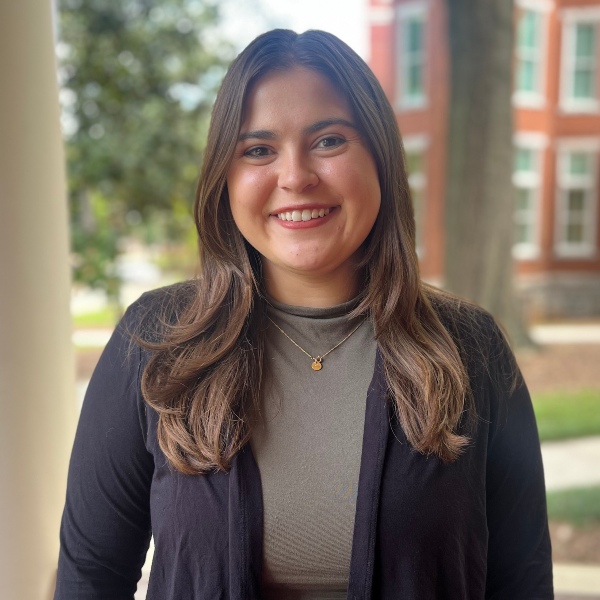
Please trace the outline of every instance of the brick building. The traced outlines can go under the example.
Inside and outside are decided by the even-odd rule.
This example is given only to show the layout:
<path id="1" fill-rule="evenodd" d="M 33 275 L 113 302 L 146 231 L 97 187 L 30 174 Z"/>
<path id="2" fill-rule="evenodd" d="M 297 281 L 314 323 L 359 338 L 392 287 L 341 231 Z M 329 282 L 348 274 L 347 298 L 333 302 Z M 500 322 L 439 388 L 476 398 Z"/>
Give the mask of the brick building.
<path id="1" fill-rule="evenodd" d="M 600 0 L 515 0 L 514 131 L 515 158 L 513 180 L 516 189 L 514 258 L 517 262 L 518 281 L 533 315 L 600 315 Z M 449 73 L 445 2 L 441 0 L 370 0 L 371 65 L 395 108 L 404 142 L 417 219 L 419 253 L 424 277 L 442 283 L 444 267 L 444 201 Z"/>

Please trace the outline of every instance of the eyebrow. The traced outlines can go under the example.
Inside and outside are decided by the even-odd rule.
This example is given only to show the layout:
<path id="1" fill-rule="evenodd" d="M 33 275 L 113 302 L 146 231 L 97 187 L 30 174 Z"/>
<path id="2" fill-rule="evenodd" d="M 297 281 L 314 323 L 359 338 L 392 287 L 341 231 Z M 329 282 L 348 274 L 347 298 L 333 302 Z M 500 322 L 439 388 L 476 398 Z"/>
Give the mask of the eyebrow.
<path id="1" fill-rule="evenodd" d="M 268 140 L 272 140 L 276 138 L 276 136 L 274 132 L 266 130 L 256 130 L 242 133 L 238 136 L 238 142 L 244 141 L 250 139 Z"/>
<path id="2" fill-rule="evenodd" d="M 329 118 L 317 122 L 309 126 L 303 130 L 303 133 L 308 134 L 315 133 L 330 126 L 335 125 L 339 125 L 351 128 L 356 129 L 356 126 L 351 122 L 345 119 L 341 118 Z"/>
<path id="3" fill-rule="evenodd" d="M 307 127 L 303 130 L 303 134 L 312 134 L 333 125 L 339 125 L 355 129 L 357 127 L 351 122 L 342 118 L 329 118 L 317 122 Z M 249 139 L 266 140 L 271 140 L 276 139 L 277 135 L 273 131 L 265 130 L 255 130 L 242 133 L 238 136 L 238 143 Z"/>

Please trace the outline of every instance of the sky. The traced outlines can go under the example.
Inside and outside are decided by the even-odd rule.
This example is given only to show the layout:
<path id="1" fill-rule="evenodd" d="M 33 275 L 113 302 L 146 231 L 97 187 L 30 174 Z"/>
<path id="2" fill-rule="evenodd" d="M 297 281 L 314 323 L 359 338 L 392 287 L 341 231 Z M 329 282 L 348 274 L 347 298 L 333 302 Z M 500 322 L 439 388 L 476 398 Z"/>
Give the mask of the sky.
<path id="1" fill-rule="evenodd" d="M 339 37 L 349 45 L 364 59 L 368 60 L 368 47 L 367 0 L 229 0 L 221 4 L 225 31 L 240 50 L 259 34 L 275 27 L 291 28 L 299 33 L 308 29 L 320 29 L 328 31 Z"/>

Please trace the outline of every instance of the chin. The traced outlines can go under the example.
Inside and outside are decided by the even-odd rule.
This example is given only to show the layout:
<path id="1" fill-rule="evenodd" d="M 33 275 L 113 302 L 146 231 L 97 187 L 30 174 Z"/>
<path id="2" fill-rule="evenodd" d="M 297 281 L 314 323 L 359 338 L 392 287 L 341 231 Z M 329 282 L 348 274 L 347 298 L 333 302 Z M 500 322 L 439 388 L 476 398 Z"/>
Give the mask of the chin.
<path id="1" fill-rule="evenodd" d="M 326 268 L 324 265 L 316 263 L 310 263 L 302 262 L 288 265 L 287 268 L 292 271 L 299 273 L 303 275 L 313 275 L 318 276 L 326 274 L 330 269 Z"/>

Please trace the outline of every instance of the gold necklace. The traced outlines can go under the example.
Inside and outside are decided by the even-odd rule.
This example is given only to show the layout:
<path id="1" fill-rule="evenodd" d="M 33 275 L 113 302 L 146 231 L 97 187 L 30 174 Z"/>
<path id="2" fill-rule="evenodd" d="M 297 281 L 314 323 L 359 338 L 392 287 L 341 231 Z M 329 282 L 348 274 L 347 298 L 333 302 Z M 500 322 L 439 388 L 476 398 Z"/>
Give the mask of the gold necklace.
<path id="1" fill-rule="evenodd" d="M 276 323 L 267 315 L 267 317 L 276 328 L 291 342 L 300 350 L 313 361 L 310 367 L 315 371 L 320 371 L 323 367 L 323 363 L 322 365 L 323 358 L 332 352 L 352 336 L 366 320 L 363 320 L 345 337 L 331 349 L 321 355 L 314 357 L 304 349 L 295 341 Z"/>

